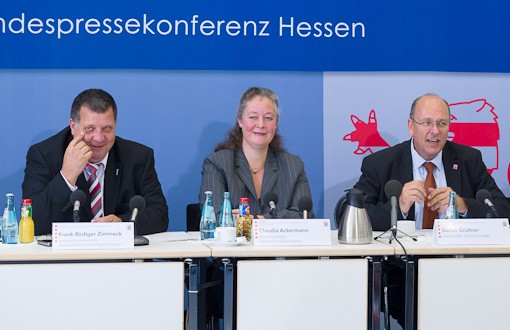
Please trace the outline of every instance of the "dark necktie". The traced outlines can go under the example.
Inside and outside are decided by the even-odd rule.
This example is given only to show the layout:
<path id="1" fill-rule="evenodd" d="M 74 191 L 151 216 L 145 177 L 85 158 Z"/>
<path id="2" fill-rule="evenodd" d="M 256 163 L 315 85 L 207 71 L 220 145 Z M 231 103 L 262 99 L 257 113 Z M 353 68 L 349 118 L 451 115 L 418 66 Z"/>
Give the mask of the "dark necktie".
<path id="1" fill-rule="evenodd" d="M 423 222 L 422 229 L 433 229 L 434 220 L 438 218 L 439 215 L 437 210 L 433 211 L 427 204 L 429 202 L 427 198 L 425 198 L 424 203 L 423 218 Z M 425 188 L 427 196 L 428 194 L 428 188 L 436 188 L 436 183 L 433 175 L 433 171 L 436 166 L 430 162 L 425 162 L 424 165 L 427 171 L 427 174 L 425 182 Z"/>
<path id="2" fill-rule="evenodd" d="M 86 171 L 89 173 L 89 177 L 87 181 L 89 185 L 89 189 L 91 200 L 91 207 L 93 218 L 95 218 L 103 216 L 102 205 L 102 192 L 100 179 L 97 174 L 98 169 L 103 165 L 101 163 L 97 164 L 93 164 L 87 163 L 86 167 Z"/>

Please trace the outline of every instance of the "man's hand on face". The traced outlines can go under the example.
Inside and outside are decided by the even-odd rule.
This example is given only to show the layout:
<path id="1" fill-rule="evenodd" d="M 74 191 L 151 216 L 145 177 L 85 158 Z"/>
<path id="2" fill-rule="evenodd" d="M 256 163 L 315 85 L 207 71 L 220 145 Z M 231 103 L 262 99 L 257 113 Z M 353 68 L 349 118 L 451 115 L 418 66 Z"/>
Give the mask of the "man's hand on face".
<path id="1" fill-rule="evenodd" d="M 78 177 L 84 170 L 85 166 L 92 156 L 92 151 L 88 145 L 83 141 L 84 133 L 79 131 L 74 137 L 67 147 L 64 155 L 62 168 L 61 171 L 62 175 L 65 177 L 70 184 L 75 185 Z"/>

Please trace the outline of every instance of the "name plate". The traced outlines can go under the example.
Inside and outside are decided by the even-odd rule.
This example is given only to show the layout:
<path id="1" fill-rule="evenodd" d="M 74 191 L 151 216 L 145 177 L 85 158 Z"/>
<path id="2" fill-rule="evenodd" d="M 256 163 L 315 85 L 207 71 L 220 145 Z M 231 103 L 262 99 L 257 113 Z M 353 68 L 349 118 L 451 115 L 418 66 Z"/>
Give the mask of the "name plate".
<path id="1" fill-rule="evenodd" d="M 252 238 L 254 246 L 314 246 L 331 245 L 331 240 L 330 219 L 254 219 L 252 225 Z"/>
<path id="2" fill-rule="evenodd" d="M 434 243 L 440 245 L 503 245 L 510 244 L 510 239 L 509 222 L 507 218 L 498 218 L 488 219 L 482 218 L 480 219 L 436 219 L 434 223 L 433 232 Z"/>
<path id="3" fill-rule="evenodd" d="M 82 250 L 98 249 L 109 250 L 130 249 L 134 249 L 134 224 L 131 222 L 103 222 L 91 223 L 93 222 L 63 223 L 53 223 L 52 232 L 52 243 L 53 249 L 64 250 Z"/>

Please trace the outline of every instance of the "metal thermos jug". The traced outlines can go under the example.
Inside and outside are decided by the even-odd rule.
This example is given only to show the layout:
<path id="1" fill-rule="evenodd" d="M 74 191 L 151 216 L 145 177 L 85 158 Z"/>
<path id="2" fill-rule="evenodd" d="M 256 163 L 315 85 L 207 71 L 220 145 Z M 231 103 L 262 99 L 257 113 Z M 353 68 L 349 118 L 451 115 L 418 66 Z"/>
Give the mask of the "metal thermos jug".
<path id="1" fill-rule="evenodd" d="M 357 189 L 351 189 L 346 194 L 343 207 L 344 211 L 339 222 L 338 239 L 341 244 L 367 244 L 371 243 L 373 239 L 370 219 L 365 208 L 365 194 L 361 191 Z"/>

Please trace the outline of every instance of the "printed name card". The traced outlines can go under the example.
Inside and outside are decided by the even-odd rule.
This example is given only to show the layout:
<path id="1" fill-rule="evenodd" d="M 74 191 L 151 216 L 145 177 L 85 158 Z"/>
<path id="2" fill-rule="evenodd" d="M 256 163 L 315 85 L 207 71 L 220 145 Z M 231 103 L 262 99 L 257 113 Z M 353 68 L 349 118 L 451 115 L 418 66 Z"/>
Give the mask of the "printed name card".
<path id="1" fill-rule="evenodd" d="M 434 223 L 433 232 L 434 243 L 440 245 L 503 245 L 510 244 L 510 239 L 509 222 L 507 218 L 499 218 L 487 219 L 483 218 L 481 219 L 436 219 Z"/>
<path id="2" fill-rule="evenodd" d="M 109 250 L 130 249 L 134 249 L 134 224 L 131 222 L 100 222 L 102 223 L 83 222 L 73 223 L 53 223 L 52 232 L 52 243 L 53 249 L 66 250 L 95 250 L 100 249 Z"/>
<path id="3" fill-rule="evenodd" d="M 316 246 L 331 245 L 331 240 L 330 219 L 254 219 L 252 226 L 252 238 L 254 246 Z"/>

